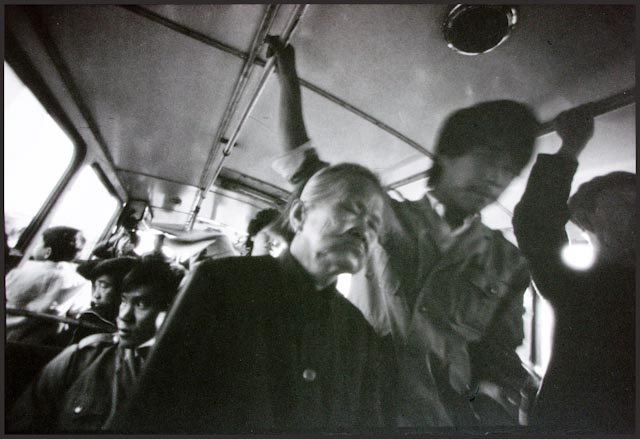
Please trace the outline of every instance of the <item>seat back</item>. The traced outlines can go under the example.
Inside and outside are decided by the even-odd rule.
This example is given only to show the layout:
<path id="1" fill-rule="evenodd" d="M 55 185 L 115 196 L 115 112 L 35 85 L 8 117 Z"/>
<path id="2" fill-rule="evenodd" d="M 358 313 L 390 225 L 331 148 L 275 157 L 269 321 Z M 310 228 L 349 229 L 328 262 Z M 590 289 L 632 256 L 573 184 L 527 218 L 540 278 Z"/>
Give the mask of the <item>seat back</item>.
<path id="1" fill-rule="evenodd" d="M 9 408 L 35 377 L 40 370 L 59 353 L 64 349 L 62 347 L 38 345 L 16 342 L 7 342 L 5 346 L 5 407 Z"/>

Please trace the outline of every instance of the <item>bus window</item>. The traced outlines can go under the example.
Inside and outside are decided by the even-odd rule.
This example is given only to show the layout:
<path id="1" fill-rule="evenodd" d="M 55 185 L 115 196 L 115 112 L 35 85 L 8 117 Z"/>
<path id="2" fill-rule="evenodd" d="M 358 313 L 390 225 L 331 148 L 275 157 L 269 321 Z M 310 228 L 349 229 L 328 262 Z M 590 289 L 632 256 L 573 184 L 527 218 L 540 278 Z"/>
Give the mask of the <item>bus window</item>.
<path id="1" fill-rule="evenodd" d="M 36 98 L 5 62 L 4 67 L 4 198 L 5 230 L 9 247 L 13 249 L 22 233 L 41 208 L 71 163 L 74 152 L 74 144 L 51 117 Z"/>
<path id="2" fill-rule="evenodd" d="M 78 177 L 67 190 L 53 213 L 49 226 L 70 226 L 82 231 L 86 239 L 86 243 L 82 252 L 77 256 L 81 259 L 88 259 L 92 250 L 111 221 L 120 205 L 120 201 L 109 192 L 102 182 L 93 168 L 87 165 L 82 168 Z"/>
<path id="3" fill-rule="evenodd" d="M 524 337 L 522 345 L 516 351 L 523 363 L 529 367 L 536 375 L 539 378 L 545 374 L 551 355 L 553 329 L 555 320 L 553 309 L 549 303 L 537 292 L 532 285 L 525 292 L 523 301 L 524 309 L 523 319 L 524 327 Z"/>

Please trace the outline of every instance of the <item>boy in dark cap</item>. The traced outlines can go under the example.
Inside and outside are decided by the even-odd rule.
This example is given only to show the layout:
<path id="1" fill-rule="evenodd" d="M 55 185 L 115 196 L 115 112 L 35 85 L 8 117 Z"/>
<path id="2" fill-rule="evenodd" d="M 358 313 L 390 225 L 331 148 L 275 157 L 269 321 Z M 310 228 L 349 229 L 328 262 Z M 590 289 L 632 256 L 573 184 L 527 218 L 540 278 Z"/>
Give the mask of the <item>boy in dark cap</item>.
<path id="1" fill-rule="evenodd" d="M 77 316 L 80 322 L 88 323 L 94 326 L 94 329 L 82 325 L 74 328 L 70 344 L 78 343 L 84 337 L 97 333 L 112 333 L 116 331 L 116 320 L 120 304 L 121 285 L 123 279 L 139 262 L 138 258 L 126 257 L 121 257 L 104 260 L 95 260 L 89 261 L 78 268 L 79 273 L 92 282 L 92 295 L 91 308 L 83 312 Z"/>

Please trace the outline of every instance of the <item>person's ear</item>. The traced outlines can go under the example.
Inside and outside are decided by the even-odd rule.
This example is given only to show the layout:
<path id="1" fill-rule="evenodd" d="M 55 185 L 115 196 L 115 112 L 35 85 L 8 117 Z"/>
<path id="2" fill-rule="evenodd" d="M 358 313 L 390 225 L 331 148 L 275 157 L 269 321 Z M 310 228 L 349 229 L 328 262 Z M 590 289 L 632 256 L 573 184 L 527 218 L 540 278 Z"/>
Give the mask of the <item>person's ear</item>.
<path id="1" fill-rule="evenodd" d="M 294 201 L 293 205 L 289 213 L 289 221 L 293 230 L 295 233 L 299 232 L 302 228 L 305 218 L 305 209 L 304 205 L 302 201 L 298 199 Z"/>
<path id="2" fill-rule="evenodd" d="M 52 251 L 51 247 L 44 247 L 42 250 L 42 257 L 46 260 L 48 260 L 51 255 Z"/>

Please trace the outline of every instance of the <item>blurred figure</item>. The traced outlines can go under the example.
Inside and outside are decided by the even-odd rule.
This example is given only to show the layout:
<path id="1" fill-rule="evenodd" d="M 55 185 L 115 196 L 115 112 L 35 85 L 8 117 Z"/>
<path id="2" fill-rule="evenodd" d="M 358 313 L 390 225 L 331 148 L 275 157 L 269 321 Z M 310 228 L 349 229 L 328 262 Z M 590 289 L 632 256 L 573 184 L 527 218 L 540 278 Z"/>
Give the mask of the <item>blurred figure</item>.
<path id="1" fill-rule="evenodd" d="M 280 216 L 280 211 L 271 208 L 259 211 L 256 215 L 250 222 L 247 229 L 248 236 L 245 246 L 246 254 L 252 256 L 257 256 L 271 254 L 275 252 L 279 253 L 286 244 L 285 239 L 277 230 L 276 222 Z"/>
<path id="2" fill-rule="evenodd" d="M 234 433 L 322 431 L 327 432 L 357 432 L 373 430 L 381 426 L 379 379 L 381 375 L 377 337 L 360 312 L 334 288 L 338 274 L 359 272 L 363 268 L 372 244 L 376 239 L 384 202 L 382 189 L 376 176 L 366 169 L 355 164 L 343 164 L 324 169 L 311 178 L 300 195 L 290 201 L 286 216 L 292 239 L 290 247 L 277 258 L 269 256 L 217 259 L 200 263 L 190 275 L 167 319 L 132 402 L 115 422 L 113 430 L 141 433 Z"/>
<path id="3" fill-rule="evenodd" d="M 6 277 L 6 308 L 15 308 L 42 313 L 57 314 L 56 307 L 70 298 L 88 282 L 76 272 L 77 265 L 72 262 L 85 245 L 85 238 L 79 230 L 69 227 L 59 226 L 47 229 L 42 236 L 42 244 L 36 251 L 37 260 L 28 260 L 20 267 L 13 269 Z M 45 344 L 50 342 L 57 332 L 58 324 L 21 316 L 17 316 L 8 314 L 6 318 L 6 341 L 27 342 L 37 344 Z"/>
<path id="4" fill-rule="evenodd" d="M 118 334 L 94 334 L 65 349 L 44 368 L 7 414 L 7 430 L 12 432 L 47 433 L 80 433 L 99 432 L 105 424 L 120 408 L 134 389 L 145 360 L 154 342 L 157 329 L 156 322 L 169 307 L 176 293 L 179 280 L 168 264 L 155 260 L 142 261 L 126 275 L 122 283 L 122 291 L 117 322 Z"/>
<path id="5" fill-rule="evenodd" d="M 163 248 L 165 244 L 165 236 L 163 233 L 155 234 L 153 249 L 151 251 L 142 255 L 143 260 L 149 260 L 149 259 L 162 261 L 165 262 L 169 262 L 173 259 L 165 254 Z"/>
<path id="6" fill-rule="evenodd" d="M 107 259 L 125 256 L 138 257 L 138 254 L 134 250 L 139 243 L 140 239 L 136 232 L 128 231 L 122 228 L 119 233 L 110 238 L 105 242 L 98 244 L 91 254 L 94 256 L 101 259 Z"/>
<path id="7" fill-rule="evenodd" d="M 121 257 L 125 256 L 134 257 L 140 256 L 133 250 L 138 246 L 140 239 L 136 232 L 131 232 L 122 239 L 117 242 L 116 247 L 116 257 Z"/>
<path id="8" fill-rule="evenodd" d="M 230 240 L 226 235 L 222 234 L 216 236 L 201 250 L 196 251 L 189 259 L 188 264 L 189 270 L 193 270 L 198 264 L 204 261 L 227 257 L 236 256 L 236 253 Z"/>
<path id="9" fill-rule="evenodd" d="M 582 184 L 568 202 L 573 177 L 578 166 L 577 159 L 593 133 L 593 121 L 587 107 L 559 114 L 556 127 L 563 144 L 556 155 L 539 154 L 522 199 L 516 207 L 513 219 L 514 231 L 521 249 L 529 261 L 534 280 L 539 291 L 553 306 L 556 319 L 552 355 L 531 415 L 530 424 L 535 431 L 601 434 L 606 433 L 632 433 L 635 428 L 635 356 L 636 188 L 636 175 L 625 172 L 614 172 Z M 562 250 L 568 243 L 565 226 L 570 219 L 587 234 L 595 250 L 595 263 L 590 269 L 579 271 L 570 268 L 562 261 Z"/>
<path id="10" fill-rule="evenodd" d="M 112 333 L 116 331 L 116 319 L 120 305 L 121 285 L 124 277 L 129 272 L 139 263 L 139 258 L 123 257 L 104 260 L 95 260 L 89 261 L 79 267 L 78 272 L 92 282 L 92 293 L 91 308 L 77 315 L 78 320 L 98 327 L 94 329 L 78 326 L 72 329 L 70 344 L 77 343 L 85 337 L 97 333 Z"/>

